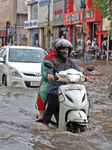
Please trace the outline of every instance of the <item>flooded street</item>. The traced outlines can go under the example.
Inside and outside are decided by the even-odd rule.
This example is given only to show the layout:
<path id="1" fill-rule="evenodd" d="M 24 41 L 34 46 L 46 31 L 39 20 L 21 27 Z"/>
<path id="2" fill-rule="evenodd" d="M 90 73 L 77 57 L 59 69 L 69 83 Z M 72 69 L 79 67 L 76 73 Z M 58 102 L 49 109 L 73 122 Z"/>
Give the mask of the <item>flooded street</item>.
<path id="1" fill-rule="evenodd" d="M 94 83 L 84 83 L 87 89 L 89 94 L 90 106 L 89 124 L 88 129 L 86 132 L 78 134 L 73 134 L 69 132 L 59 132 L 54 126 L 48 127 L 40 123 L 35 123 L 37 111 L 35 108 L 35 103 L 37 95 L 38 89 L 30 89 L 12 88 L 14 87 L 8 88 L 4 86 L 0 86 L 0 150 L 58 150 L 72 150 L 70 149 L 77 150 L 112 150 L 112 100 L 107 98 L 109 92 L 108 87 L 109 83 L 112 78 L 112 61 L 107 63 L 106 61 L 94 61 L 82 62 L 76 61 L 79 67 L 83 67 L 85 70 L 88 65 L 92 65 L 96 68 L 90 73 L 85 73 Z"/>

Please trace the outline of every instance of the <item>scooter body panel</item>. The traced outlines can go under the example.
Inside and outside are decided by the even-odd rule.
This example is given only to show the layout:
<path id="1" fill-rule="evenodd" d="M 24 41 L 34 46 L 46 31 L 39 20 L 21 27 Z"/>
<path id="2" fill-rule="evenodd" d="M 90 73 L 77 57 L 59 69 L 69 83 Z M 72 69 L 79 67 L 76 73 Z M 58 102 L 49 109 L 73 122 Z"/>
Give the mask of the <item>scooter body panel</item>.
<path id="1" fill-rule="evenodd" d="M 60 131 L 64 131 L 66 130 L 66 126 L 69 121 L 71 121 L 76 122 L 80 124 L 81 123 L 83 124 L 88 123 L 87 117 L 89 109 L 89 103 L 87 99 L 87 93 L 84 85 L 78 84 L 69 84 L 65 85 L 62 85 L 60 86 L 58 91 L 59 95 L 60 110 L 59 113 L 59 129 Z"/>

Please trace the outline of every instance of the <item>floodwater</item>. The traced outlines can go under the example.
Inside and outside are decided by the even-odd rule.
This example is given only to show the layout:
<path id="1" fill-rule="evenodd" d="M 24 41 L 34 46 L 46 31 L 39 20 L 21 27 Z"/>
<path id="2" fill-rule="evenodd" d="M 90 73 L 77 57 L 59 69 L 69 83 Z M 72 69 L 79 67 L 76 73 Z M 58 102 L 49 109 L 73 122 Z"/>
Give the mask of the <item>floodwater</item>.
<path id="1" fill-rule="evenodd" d="M 56 128 L 52 126 L 48 127 L 40 123 L 35 123 L 37 111 L 35 108 L 35 103 L 37 95 L 38 89 L 29 89 L 13 88 L 8 88 L 4 86 L 0 86 L 0 150 L 58 150 L 71 150 L 69 149 L 78 150 L 112 150 L 112 100 L 108 99 L 108 85 L 112 77 L 112 62 L 101 61 L 97 61 L 81 62 L 78 61 L 76 62 L 81 68 L 82 66 L 85 70 L 88 65 L 92 65 L 96 68 L 90 73 L 84 73 L 94 82 L 90 83 L 85 83 L 89 94 L 89 99 L 91 104 L 90 111 L 90 116 L 88 130 L 85 132 L 77 134 L 73 134 L 67 131 L 63 132 L 59 132 Z"/>

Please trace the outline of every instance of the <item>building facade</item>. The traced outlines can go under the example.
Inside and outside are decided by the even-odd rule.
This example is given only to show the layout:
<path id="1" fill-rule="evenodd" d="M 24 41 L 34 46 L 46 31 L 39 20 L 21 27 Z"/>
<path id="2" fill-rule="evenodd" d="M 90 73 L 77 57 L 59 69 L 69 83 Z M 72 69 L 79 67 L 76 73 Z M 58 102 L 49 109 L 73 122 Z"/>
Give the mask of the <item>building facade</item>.
<path id="1" fill-rule="evenodd" d="M 54 0 L 53 5 L 53 38 L 56 38 L 54 39 L 59 38 L 63 38 L 67 39 L 68 37 L 68 26 L 65 26 L 64 24 L 64 20 L 65 6 L 65 0 Z"/>
<path id="2" fill-rule="evenodd" d="M 96 38 L 100 51 L 102 48 L 102 42 L 104 37 L 107 37 L 108 31 L 106 28 L 108 25 L 107 21 L 103 21 L 106 20 L 101 18 L 101 14 L 96 9 L 94 12 L 88 13 L 88 9 L 90 8 L 92 4 L 92 0 L 85 0 L 85 21 L 83 21 L 83 14 L 82 3 L 81 5 L 82 0 L 27 0 L 25 1 L 27 8 L 28 6 L 28 19 L 29 20 L 24 23 L 24 28 L 27 29 L 27 37 L 28 35 L 27 41 L 27 45 L 29 45 L 33 46 L 36 39 L 39 41 L 39 46 L 45 49 L 48 49 L 52 47 L 52 43 L 53 39 L 59 38 L 63 38 L 67 39 L 72 42 L 73 46 L 74 49 L 81 50 L 83 49 L 83 33 L 85 33 L 85 42 L 88 38 L 92 41 L 95 37 Z M 35 13 L 35 18 L 34 16 Z"/>
<path id="3" fill-rule="evenodd" d="M 50 29 L 51 33 L 52 32 L 53 18 L 53 1 L 51 0 L 26 0 L 25 3 L 28 8 L 28 20 L 24 22 L 24 28 L 27 29 L 27 37 L 28 35 L 27 41 L 27 45 L 34 46 L 35 40 L 38 40 L 39 45 L 37 46 L 43 47 L 41 48 L 47 49 L 51 47 L 52 43 L 52 34 L 53 33 L 48 34 L 47 31 L 48 30 Z M 34 15 L 35 13 L 35 17 Z"/>
<path id="4" fill-rule="evenodd" d="M 18 44 L 18 45 L 20 44 L 27 45 L 27 34 L 25 29 L 24 28 L 24 20 L 26 20 L 27 16 L 27 8 L 25 6 L 24 0 L 0 0 L 0 45 L 7 45 L 9 43 L 13 44 L 14 43 Z"/>
<path id="5" fill-rule="evenodd" d="M 68 11 L 67 9 L 67 13 L 64 14 L 64 19 L 65 17 L 64 24 L 64 25 L 68 25 L 69 35 L 68 39 L 73 43 L 74 50 L 75 49 L 81 50 L 83 47 L 83 33 L 84 31 L 86 35 L 85 40 L 87 40 L 88 36 L 92 42 L 93 37 L 94 38 L 96 38 L 100 44 L 101 40 L 101 37 L 96 34 L 97 31 L 101 31 L 101 27 L 102 23 L 101 15 L 96 11 L 95 12 L 90 14 L 87 12 L 90 7 L 91 7 L 92 3 L 92 1 L 86 1 L 85 16 L 85 20 L 83 23 L 83 11 L 81 7 L 81 0 L 78 1 L 78 2 L 75 0 L 71 0 L 72 2 L 72 3 L 68 2 L 69 6 L 70 5 L 73 3 L 73 8 L 70 7 Z M 84 30 L 84 25 L 86 30 L 85 32 Z"/>
<path id="6" fill-rule="evenodd" d="M 41 33 L 40 32 L 41 44 L 42 48 L 47 49 L 47 50 L 52 47 L 52 34 L 53 18 L 53 0 L 38 0 L 38 13 L 39 11 L 38 20 L 38 28 L 40 29 Z"/>
<path id="7" fill-rule="evenodd" d="M 94 12 L 88 13 L 88 9 L 90 8 L 92 4 L 92 0 L 85 0 L 85 20 L 83 23 L 83 11 L 81 7 L 81 0 L 68 0 L 70 1 L 66 1 L 66 13 L 64 15 L 64 25 L 68 25 L 68 37 L 69 41 L 71 41 L 73 45 L 74 49 L 82 50 L 83 48 L 83 33 L 85 33 L 85 42 L 88 38 L 92 41 L 95 37 L 96 38 L 99 48 L 100 51 L 102 48 L 102 44 L 104 37 L 107 37 L 108 33 L 107 27 L 109 26 L 109 22 L 104 20 L 107 20 L 101 18 L 101 13 L 100 15 L 99 10 L 96 9 Z M 110 46 L 111 44 L 111 37 L 110 39 Z"/>
<path id="8" fill-rule="evenodd" d="M 33 46 L 35 45 L 35 41 L 38 40 L 40 42 L 39 32 L 40 32 L 38 28 L 38 0 L 26 0 L 25 3 L 26 6 L 28 10 L 28 18 L 27 18 L 25 22 L 24 20 L 24 29 L 26 29 L 27 33 L 27 45 L 29 46 Z"/>

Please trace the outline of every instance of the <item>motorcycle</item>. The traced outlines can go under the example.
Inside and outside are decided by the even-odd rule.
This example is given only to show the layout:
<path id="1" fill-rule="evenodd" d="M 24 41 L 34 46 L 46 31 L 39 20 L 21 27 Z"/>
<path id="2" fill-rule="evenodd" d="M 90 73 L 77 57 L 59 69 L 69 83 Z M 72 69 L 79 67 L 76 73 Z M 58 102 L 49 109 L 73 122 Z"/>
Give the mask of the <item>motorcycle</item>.
<path id="1" fill-rule="evenodd" d="M 110 55 L 108 56 L 110 61 L 111 59 L 112 61 L 112 50 L 109 50 L 108 54 Z"/>
<path id="2" fill-rule="evenodd" d="M 87 96 L 87 92 L 85 86 L 80 83 L 85 81 L 85 77 L 84 74 L 74 69 L 68 69 L 68 70 L 57 72 L 59 73 L 55 73 L 55 78 L 57 81 L 58 82 L 66 82 L 66 84 L 64 85 L 59 86 L 58 91 L 59 109 L 59 120 L 58 127 L 59 131 L 69 131 L 75 133 L 83 132 L 87 130 L 87 126 L 89 122 L 88 120 L 89 116 L 89 102 Z M 48 68 L 52 68 L 55 69 L 52 63 L 46 61 L 44 65 Z M 91 71 L 95 68 L 93 66 L 89 66 L 86 70 Z M 54 120 L 50 119 L 53 120 L 50 122 L 54 122 Z"/>
<path id="3" fill-rule="evenodd" d="M 106 50 L 101 50 L 99 54 L 100 61 L 101 60 L 105 60 L 107 56 Z"/>
<path id="4" fill-rule="evenodd" d="M 71 58 L 81 58 L 82 54 L 82 51 L 80 50 L 73 50 L 71 54 Z"/>
<path id="5" fill-rule="evenodd" d="M 105 50 L 101 50 L 99 54 L 100 61 L 101 60 L 105 60 L 107 57 L 107 51 Z M 112 60 L 112 50 L 109 50 L 108 53 L 108 59 L 111 60 Z"/>

